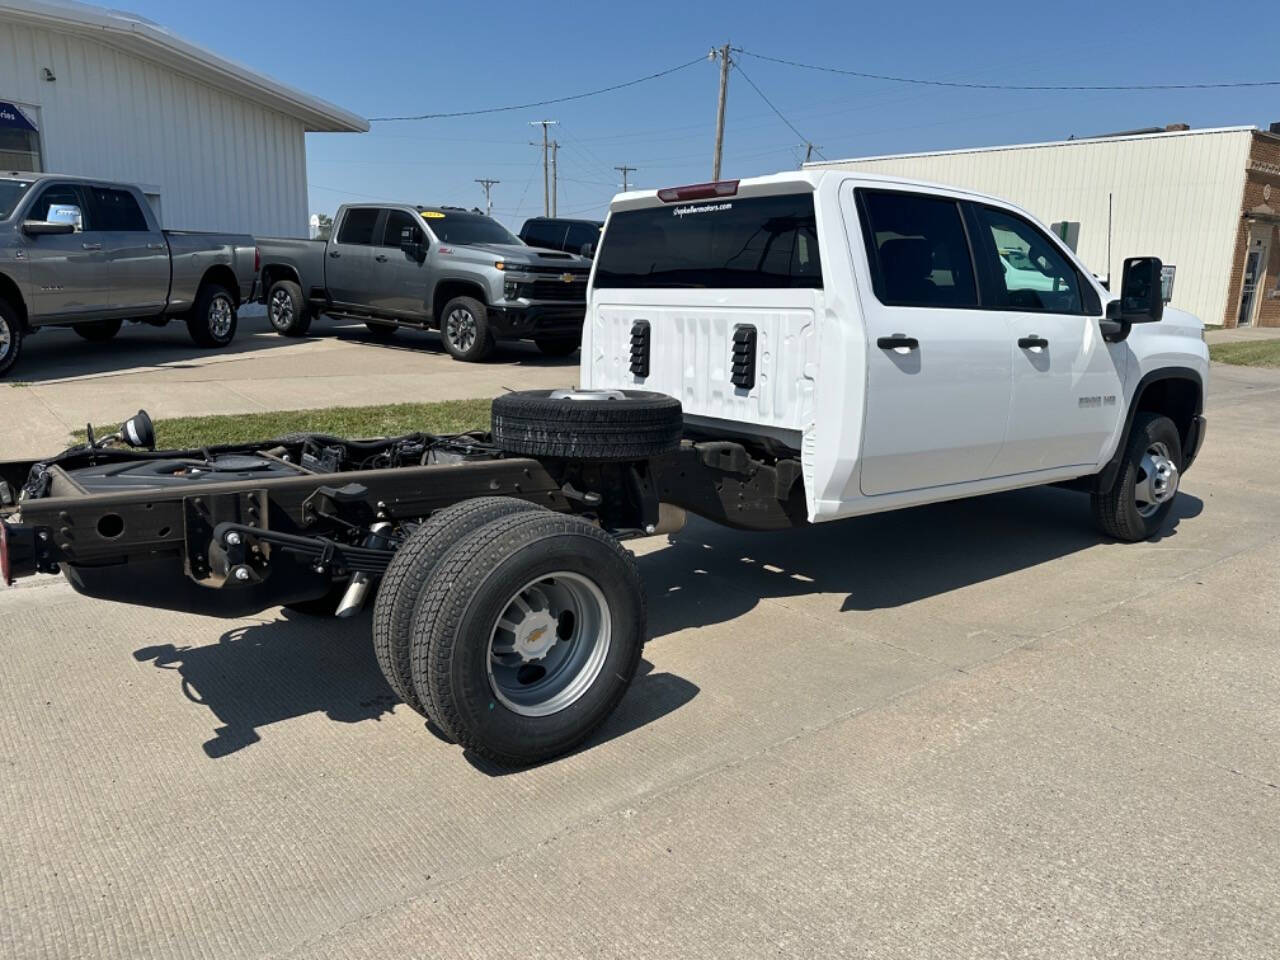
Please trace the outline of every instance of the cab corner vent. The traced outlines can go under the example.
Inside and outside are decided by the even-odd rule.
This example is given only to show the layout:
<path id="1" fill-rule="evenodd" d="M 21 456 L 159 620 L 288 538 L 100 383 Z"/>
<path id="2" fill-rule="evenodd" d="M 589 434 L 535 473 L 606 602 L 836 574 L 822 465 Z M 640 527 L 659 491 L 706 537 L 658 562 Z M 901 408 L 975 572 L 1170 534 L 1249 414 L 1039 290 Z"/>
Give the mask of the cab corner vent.
<path id="1" fill-rule="evenodd" d="M 757 329 L 752 325 L 740 325 L 735 328 L 732 340 L 732 368 L 731 381 L 735 387 L 749 391 L 755 386 L 756 370 Z"/>
<path id="2" fill-rule="evenodd" d="M 638 320 L 633 323 L 630 339 L 630 372 L 637 378 L 647 378 L 650 371 L 650 325 L 648 321 Z"/>

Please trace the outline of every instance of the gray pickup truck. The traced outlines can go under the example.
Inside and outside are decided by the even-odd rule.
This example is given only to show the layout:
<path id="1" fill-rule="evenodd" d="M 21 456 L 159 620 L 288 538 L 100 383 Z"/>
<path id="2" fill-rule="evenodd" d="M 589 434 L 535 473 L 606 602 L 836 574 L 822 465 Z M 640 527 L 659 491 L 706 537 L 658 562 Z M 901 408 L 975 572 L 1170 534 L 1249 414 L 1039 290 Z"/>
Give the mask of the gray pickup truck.
<path id="1" fill-rule="evenodd" d="M 489 216 L 455 207 L 351 204 L 339 208 L 329 241 L 260 238 L 262 291 L 272 326 L 284 336 L 305 336 L 315 315 L 326 314 L 339 319 L 363 321 L 376 336 L 391 336 L 399 326 L 439 330 L 446 348 L 455 359 L 475 362 L 488 357 L 498 339 L 531 339 L 548 355 L 567 356 L 579 349 L 590 261 L 573 254 L 530 247 Z"/>
<path id="2" fill-rule="evenodd" d="M 0 173 L 0 378 L 17 364 L 25 337 L 46 326 L 71 326 L 85 339 L 99 343 L 115 336 L 125 319 L 162 325 L 175 318 L 184 319 L 192 339 L 202 347 L 225 347 L 235 336 L 239 304 L 253 299 L 257 272 L 257 253 L 252 236 L 162 230 L 146 198 L 136 186 L 61 175 Z"/>

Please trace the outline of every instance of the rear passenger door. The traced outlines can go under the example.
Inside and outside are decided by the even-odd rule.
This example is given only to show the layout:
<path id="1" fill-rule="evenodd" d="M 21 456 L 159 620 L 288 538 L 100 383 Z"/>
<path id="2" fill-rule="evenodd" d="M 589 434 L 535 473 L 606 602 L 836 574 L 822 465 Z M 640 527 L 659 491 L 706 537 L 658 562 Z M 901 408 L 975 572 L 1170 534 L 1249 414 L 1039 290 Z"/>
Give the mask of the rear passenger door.
<path id="1" fill-rule="evenodd" d="M 992 469 L 996 475 L 1014 475 L 1061 467 L 1098 464 L 1113 432 L 1121 399 L 1126 348 L 1104 342 L 1100 332 L 1101 297 L 1063 249 L 1035 224 L 1009 210 L 992 205 L 971 204 L 970 213 L 984 295 L 991 308 L 1002 312 L 1011 326 L 1012 401 L 1004 446 Z"/>
<path id="2" fill-rule="evenodd" d="M 142 316 L 161 313 L 167 303 L 170 283 L 171 265 L 168 247 L 163 234 L 159 229 L 152 230 L 137 200 L 130 191 L 112 187 L 89 186 L 92 224 L 100 238 L 105 266 L 108 298 L 102 306 L 114 314 Z"/>
<path id="3" fill-rule="evenodd" d="M 377 207 L 347 207 L 326 251 L 326 283 L 329 294 L 335 303 L 345 306 L 369 309 L 376 282 L 374 241 L 382 210 Z"/>
<path id="4" fill-rule="evenodd" d="M 960 201 L 942 194 L 858 188 L 854 196 L 873 289 L 861 298 L 868 340 L 866 398 L 860 488 L 867 495 L 889 494 L 980 480 L 988 477 L 1003 444 L 1010 403 L 1011 325 L 1007 315 L 982 309 L 974 261 Z"/>

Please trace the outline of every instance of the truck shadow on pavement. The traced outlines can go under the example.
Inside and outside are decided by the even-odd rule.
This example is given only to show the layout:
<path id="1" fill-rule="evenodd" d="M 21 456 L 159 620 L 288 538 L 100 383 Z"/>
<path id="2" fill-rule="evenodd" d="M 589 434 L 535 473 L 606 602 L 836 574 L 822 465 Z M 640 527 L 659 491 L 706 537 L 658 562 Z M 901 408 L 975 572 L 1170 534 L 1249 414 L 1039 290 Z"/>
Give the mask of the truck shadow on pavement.
<path id="1" fill-rule="evenodd" d="M 220 723 L 202 749 L 212 759 L 222 758 L 259 742 L 265 727 L 315 712 L 341 724 L 377 721 L 396 710 L 409 711 L 388 687 L 379 670 L 370 639 L 370 614 L 350 620 L 322 619 L 283 611 L 280 620 L 230 629 L 215 643 L 203 646 L 152 645 L 134 651 L 134 659 L 177 673 L 184 696 L 208 709 Z M 652 722 L 686 704 L 699 692 L 696 686 L 670 674 L 652 674 L 652 664 L 642 661 L 636 680 L 616 712 L 582 749 L 588 749 Z M 489 774 L 510 772 L 473 759 L 473 765 Z M 426 724 L 435 737 L 444 739 L 436 727 Z"/>
<path id="2" fill-rule="evenodd" d="M 362 324 L 334 323 L 330 321 L 327 327 L 322 325 L 327 322 L 322 319 L 311 329 L 311 336 L 328 336 L 338 340 L 372 346 L 391 351 L 436 354 L 448 359 L 448 354 L 438 333 L 408 328 L 401 329 L 388 338 L 375 335 Z M 534 343 L 526 341 L 499 341 L 488 363 L 504 363 L 525 366 L 573 368 L 575 379 L 579 363 L 578 354 L 562 357 L 549 356 L 541 353 Z"/>
<path id="3" fill-rule="evenodd" d="M 1092 526 L 1088 498 L 1083 494 L 1058 488 L 1039 487 L 871 515 L 775 533 L 737 531 L 691 517 L 685 530 L 671 537 L 671 546 L 638 558 L 650 597 L 650 636 L 660 636 L 683 629 L 728 621 L 754 608 L 762 598 L 818 593 L 846 593 L 840 612 L 878 610 L 899 607 L 1046 563 L 1104 543 L 1125 550 Z M 1203 501 L 1181 492 L 1158 542 L 1176 536 L 1179 523 L 1202 513 Z"/>

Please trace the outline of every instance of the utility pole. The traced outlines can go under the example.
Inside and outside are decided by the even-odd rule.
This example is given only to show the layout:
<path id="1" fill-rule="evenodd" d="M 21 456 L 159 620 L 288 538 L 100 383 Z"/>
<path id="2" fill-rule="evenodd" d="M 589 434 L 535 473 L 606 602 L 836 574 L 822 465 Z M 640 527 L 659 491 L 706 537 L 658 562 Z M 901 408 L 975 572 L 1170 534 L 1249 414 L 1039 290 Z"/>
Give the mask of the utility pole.
<path id="1" fill-rule="evenodd" d="M 492 209 L 491 202 L 491 188 L 502 181 L 494 179 L 477 179 L 474 181 L 478 183 L 483 187 L 486 198 L 486 215 L 491 216 Z"/>
<path id="2" fill-rule="evenodd" d="M 715 142 L 712 180 L 717 182 L 720 178 L 727 91 L 729 72 L 732 62 L 730 44 L 727 43 L 720 48 L 711 51 L 708 58 L 712 60 L 720 59 L 720 75 Z"/>
<path id="3" fill-rule="evenodd" d="M 551 216 L 548 156 L 549 145 L 548 136 L 548 126 L 558 124 L 555 120 L 530 121 L 530 125 L 542 127 L 542 139 L 541 144 L 542 148 L 544 179 L 544 216 Z"/>
<path id="4" fill-rule="evenodd" d="M 622 173 L 622 189 L 624 193 L 628 190 L 628 174 L 631 172 L 635 172 L 637 168 L 630 166 L 624 164 L 624 165 L 615 166 L 614 168 Z"/>
<path id="5" fill-rule="evenodd" d="M 801 167 L 810 162 L 812 155 L 814 151 L 820 151 L 823 147 L 807 141 L 800 146 L 805 147 L 805 152 Z"/>
<path id="6" fill-rule="evenodd" d="M 550 145 L 551 149 L 551 216 L 555 218 L 558 214 L 558 150 L 560 146 L 557 141 L 553 140 Z"/>

